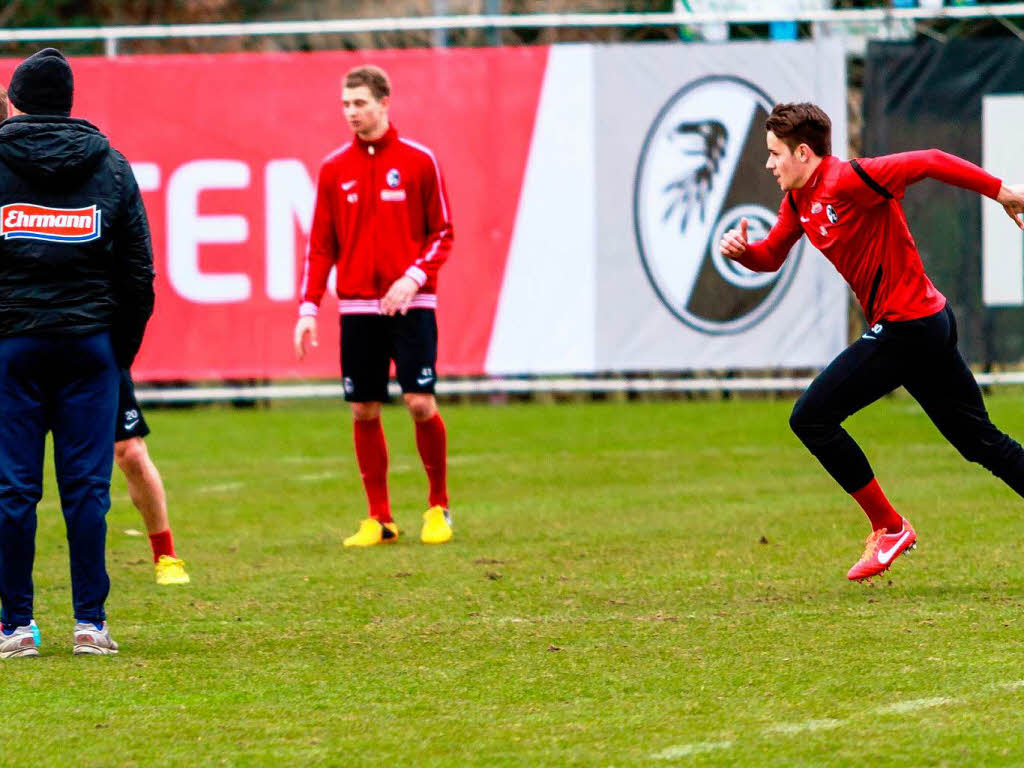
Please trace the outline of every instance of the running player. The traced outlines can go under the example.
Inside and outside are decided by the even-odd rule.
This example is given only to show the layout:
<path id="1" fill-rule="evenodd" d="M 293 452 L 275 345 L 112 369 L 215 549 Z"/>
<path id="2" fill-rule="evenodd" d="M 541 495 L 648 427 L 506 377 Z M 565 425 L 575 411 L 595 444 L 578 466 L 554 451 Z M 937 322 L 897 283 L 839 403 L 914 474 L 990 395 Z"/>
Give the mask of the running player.
<path id="1" fill-rule="evenodd" d="M 1012 188 L 968 161 L 934 149 L 843 162 L 831 154 L 831 120 L 814 104 L 777 104 L 766 122 L 768 158 L 767 165 L 785 194 L 775 223 L 764 241 L 748 243 L 746 220 L 723 236 L 720 253 L 758 272 L 778 270 L 801 235 L 828 258 L 851 286 L 868 322 L 868 330 L 820 373 L 796 403 L 790 421 L 791 428 L 840 486 L 857 501 L 869 518 L 872 528 L 862 557 L 847 573 L 850 580 L 866 579 L 887 569 L 898 556 L 916 544 L 914 527 L 889 503 L 860 447 L 840 425 L 847 417 L 902 385 L 917 400 L 942 434 L 967 459 L 982 465 L 1024 496 L 1024 449 L 991 423 L 974 377 L 957 350 L 957 324 L 947 301 L 926 275 L 900 203 L 907 186 L 928 177 L 976 192 L 998 201 L 1017 226 L 1023 229 L 1024 186 Z"/>

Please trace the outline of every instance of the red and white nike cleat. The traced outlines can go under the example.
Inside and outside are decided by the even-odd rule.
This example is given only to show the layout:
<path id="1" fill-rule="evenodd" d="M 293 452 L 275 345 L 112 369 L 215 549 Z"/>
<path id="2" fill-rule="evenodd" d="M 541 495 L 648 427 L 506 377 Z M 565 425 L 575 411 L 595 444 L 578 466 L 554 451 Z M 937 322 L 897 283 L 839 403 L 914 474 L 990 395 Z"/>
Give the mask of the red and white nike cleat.
<path id="1" fill-rule="evenodd" d="M 914 549 L 916 545 L 916 533 L 908 520 L 904 519 L 902 529 L 895 533 L 888 533 L 884 528 L 873 531 L 866 541 L 865 549 L 860 559 L 849 571 L 847 575 L 848 579 L 856 581 L 870 578 L 887 570 L 895 559 L 906 551 Z"/>

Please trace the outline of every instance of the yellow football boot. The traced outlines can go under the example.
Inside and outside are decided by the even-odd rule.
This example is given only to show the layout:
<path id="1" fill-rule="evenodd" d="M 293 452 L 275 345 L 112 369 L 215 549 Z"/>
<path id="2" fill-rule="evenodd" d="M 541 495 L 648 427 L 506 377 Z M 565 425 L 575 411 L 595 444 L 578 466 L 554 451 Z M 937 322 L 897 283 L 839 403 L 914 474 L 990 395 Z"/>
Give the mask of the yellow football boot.
<path id="1" fill-rule="evenodd" d="M 185 561 L 182 559 L 165 555 L 161 555 L 155 565 L 156 584 L 161 585 L 169 585 L 186 584 L 190 583 L 190 578 L 185 569 Z"/>
<path id="2" fill-rule="evenodd" d="M 426 511 L 423 516 L 423 525 L 421 533 L 421 539 L 423 543 L 436 544 L 444 543 L 450 540 L 453 535 L 451 515 L 448 510 L 440 506 L 433 506 Z"/>
<path id="3" fill-rule="evenodd" d="M 343 543 L 345 547 L 368 547 L 383 543 L 392 543 L 398 540 L 399 532 L 396 523 L 382 523 L 373 518 L 366 518 L 361 523 L 357 532 L 351 536 L 344 539 Z"/>

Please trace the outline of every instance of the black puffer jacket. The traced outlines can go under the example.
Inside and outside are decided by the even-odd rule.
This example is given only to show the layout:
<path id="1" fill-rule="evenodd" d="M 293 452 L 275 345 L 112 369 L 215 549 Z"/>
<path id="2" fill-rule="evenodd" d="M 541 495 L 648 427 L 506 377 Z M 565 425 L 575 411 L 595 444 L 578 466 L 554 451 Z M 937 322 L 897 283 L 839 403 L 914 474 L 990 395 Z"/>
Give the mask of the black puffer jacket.
<path id="1" fill-rule="evenodd" d="M 20 115 L 0 123 L 0 337 L 49 334 L 87 335 L 109 329 L 119 366 L 129 368 L 139 348 L 154 303 L 152 250 L 146 213 L 130 165 L 99 130 L 84 120 L 54 116 Z"/>

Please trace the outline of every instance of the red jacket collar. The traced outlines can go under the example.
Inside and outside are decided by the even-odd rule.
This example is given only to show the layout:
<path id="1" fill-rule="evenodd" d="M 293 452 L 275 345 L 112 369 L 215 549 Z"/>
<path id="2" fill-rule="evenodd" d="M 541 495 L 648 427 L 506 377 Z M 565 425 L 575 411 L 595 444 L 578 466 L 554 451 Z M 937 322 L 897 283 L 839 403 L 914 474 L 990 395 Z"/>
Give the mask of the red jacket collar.
<path id="1" fill-rule="evenodd" d="M 837 160 L 834 155 L 829 155 L 824 157 L 801 190 L 810 190 L 816 187 L 819 182 L 824 171 L 831 167 Z"/>
<path id="2" fill-rule="evenodd" d="M 355 135 L 356 142 L 364 151 L 369 147 L 374 147 L 375 151 L 385 148 L 398 139 L 397 131 L 392 123 L 384 134 L 379 138 L 372 141 L 367 141 Z"/>

